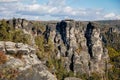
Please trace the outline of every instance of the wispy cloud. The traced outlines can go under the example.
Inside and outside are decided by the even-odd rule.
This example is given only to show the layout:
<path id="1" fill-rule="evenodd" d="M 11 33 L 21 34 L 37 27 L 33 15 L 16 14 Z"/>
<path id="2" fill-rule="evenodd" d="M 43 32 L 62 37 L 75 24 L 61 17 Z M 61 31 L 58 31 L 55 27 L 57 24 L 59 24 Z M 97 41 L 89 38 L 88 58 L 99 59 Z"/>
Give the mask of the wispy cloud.
<path id="1" fill-rule="evenodd" d="M 66 0 L 48 0 L 48 3 L 47 4 L 51 6 L 65 6 L 66 4 Z"/>
<path id="2" fill-rule="evenodd" d="M 70 18 L 80 20 L 92 20 L 109 19 L 120 19 L 120 15 L 118 15 L 114 13 L 106 13 L 104 9 L 101 8 L 97 9 L 83 8 L 85 9 L 81 8 L 75 8 L 70 6 L 66 4 L 66 0 L 49 0 L 44 4 L 40 4 L 36 1 L 38 0 L 28 0 L 26 1 L 30 1 L 32 2 L 28 4 L 24 3 L 24 0 L 0 0 L 0 2 L 4 2 L 5 3 L 0 3 L 0 18 L 8 18 L 17 17 L 31 19 L 36 19 L 45 20 L 56 19 L 54 20 L 61 19 Z"/>
<path id="3" fill-rule="evenodd" d="M 109 19 L 120 19 L 120 15 L 118 15 L 114 13 L 109 13 L 105 15 L 104 18 Z"/>
<path id="4" fill-rule="evenodd" d="M 0 2 L 6 2 L 4 3 L 11 2 L 16 2 L 20 0 L 0 0 Z"/>

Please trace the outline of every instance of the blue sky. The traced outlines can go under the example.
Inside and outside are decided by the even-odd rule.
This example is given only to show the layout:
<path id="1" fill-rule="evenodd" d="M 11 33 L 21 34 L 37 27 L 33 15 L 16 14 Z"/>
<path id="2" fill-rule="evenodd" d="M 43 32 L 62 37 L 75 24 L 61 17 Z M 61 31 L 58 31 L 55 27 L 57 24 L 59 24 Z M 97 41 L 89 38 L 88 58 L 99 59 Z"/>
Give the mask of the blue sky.
<path id="1" fill-rule="evenodd" d="M 32 20 L 60 20 L 70 18 L 70 19 L 81 20 L 107 20 L 120 19 L 120 8 L 119 3 L 120 5 L 120 0 L 0 0 L 0 19 L 4 19 L 2 18 L 9 19 L 14 17 L 19 18 L 24 18 Z"/>

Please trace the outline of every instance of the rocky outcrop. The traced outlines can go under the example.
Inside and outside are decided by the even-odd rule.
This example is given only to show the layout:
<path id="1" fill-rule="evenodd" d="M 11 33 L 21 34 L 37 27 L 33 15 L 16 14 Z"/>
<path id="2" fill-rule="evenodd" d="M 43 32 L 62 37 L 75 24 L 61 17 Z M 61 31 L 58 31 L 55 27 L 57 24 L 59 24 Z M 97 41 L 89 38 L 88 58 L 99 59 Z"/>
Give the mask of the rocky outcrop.
<path id="1" fill-rule="evenodd" d="M 36 53 L 36 49 L 31 46 L 30 46 L 26 44 L 20 43 L 16 43 L 9 41 L 4 42 L 6 41 L 0 41 L 0 50 L 8 54 L 12 53 L 11 54 L 13 53 L 14 54 L 20 53 L 23 54 L 33 53 L 34 55 Z"/>
<path id="2" fill-rule="evenodd" d="M 7 77 L 3 78 L 0 79 L 4 80 L 2 79 L 7 80 L 12 80 L 10 79 L 19 80 L 57 80 L 55 76 L 48 71 L 46 66 L 42 64 L 40 60 L 39 60 L 35 54 L 30 54 L 32 55 L 23 55 L 23 58 L 21 59 L 15 58 L 9 55 L 7 55 L 8 61 L 4 64 L 0 66 L 0 69 L 4 70 L 4 73 L 11 75 L 13 74 L 5 72 L 6 67 L 7 68 L 15 70 L 18 72 L 16 76 L 8 79 Z"/>
<path id="3" fill-rule="evenodd" d="M 117 27 L 113 26 L 108 28 L 108 26 L 101 29 L 101 37 L 103 42 L 106 46 L 110 46 L 117 50 L 120 50 L 120 27 L 119 26 Z"/>
<path id="4" fill-rule="evenodd" d="M 46 70 L 45 66 L 44 66 L 41 64 L 37 65 L 35 65 L 30 69 L 25 70 L 20 73 L 20 75 L 15 79 L 18 80 L 57 80 L 55 76 L 50 73 L 50 72 Z"/>
<path id="5" fill-rule="evenodd" d="M 56 26 L 56 30 L 55 28 L 51 30 L 52 26 L 49 25 L 49 30 L 45 30 L 48 31 L 49 31 L 47 36 L 45 35 L 47 38 L 45 39 L 48 39 L 50 37 L 53 42 L 54 43 L 56 48 L 58 49 L 58 53 L 56 54 L 58 58 L 58 60 L 61 56 L 65 58 L 66 60 L 65 65 L 62 65 L 69 71 L 71 70 L 75 72 L 73 73 L 88 73 L 88 74 L 96 72 L 100 73 L 104 73 L 104 71 L 107 65 L 106 66 L 108 59 L 109 61 L 109 57 L 107 53 L 107 49 L 103 48 L 102 40 L 101 39 L 100 34 L 100 30 L 98 26 L 94 23 L 89 23 L 85 26 L 83 23 L 72 20 L 64 20 L 62 21 L 57 23 Z"/>
<path id="6" fill-rule="evenodd" d="M 73 77 L 68 77 L 63 80 L 81 80 L 81 79 Z"/>
<path id="7" fill-rule="evenodd" d="M 103 48 L 102 41 L 100 37 L 100 29 L 94 24 L 89 23 L 87 26 L 86 32 L 85 35 L 87 42 L 88 52 L 90 55 L 90 57 L 89 68 L 91 72 L 97 71 L 96 72 L 104 73 L 104 71 L 106 66 L 105 63 L 106 65 L 105 61 L 106 63 L 109 59 L 108 53 L 107 52 L 105 48 Z"/>
<path id="8" fill-rule="evenodd" d="M 36 49 L 26 44 L 20 43 L 16 43 L 8 41 L 7 42 L 3 41 L 0 41 L 0 50 L 5 52 L 7 54 L 5 54 L 7 57 L 7 62 L 1 65 L 0 64 L 0 74 L 6 74 L 11 77 L 13 78 L 8 78 L 7 76 L 5 77 L 1 77 L 0 75 L 1 80 L 12 80 L 10 79 L 14 80 L 12 79 L 17 80 L 57 80 L 55 76 L 49 72 L 46 66 L 42 64 L 40 60 L 38 58 L 36 54 Z M 20 55 L 18 54 L 22 55 L 22 58 L 19 58 L 19 56 L 14 57 L 14 55 L 18 55 L 16 54 Z M 18 73 L 17 74 L 16 76 L 10 76 L 13 75 L 14 71 Z M 11 69 L 12 70 L 13 68 L 12 74 L 9 70 Z M 9 69 L 8 72 L 7 73 L 6 68 Z M 5 72 L 1 72 L 2 70 Z"/>
<path id="9" fill-rule="evenodd" d="M 86 74 L 90 77 L 92 73 L 104 74 L 107 68 L 108 69 L 109 68 L 109 64 L 108 62 L 109 60 L 108 51 L 105 47 L 109 45 L 109 44 L 113 46 L 114 48 L 117 44 L 118 45 L 116 49 L 120 50 L 119 49 L 119 41 L 120 28 L 118 27 L 100 27 L 102 26 L 95 22 L 83 22 L 71 20 L 63 20 L 59 22 L 46 22 L 47 24 L 46 28 L 43 31 L 34 25 L 34 21 L 28 21 L 24 19 L 14 19 L 8 21 L 8 24 L 12 25 L 16 29 L 22 29 L 25 34 L 30 34 L 32 43 L 32 45 L 35 45 L 35 37 L 37 36 L 41 36 L 45 39 L 42 40 L 44 40 L 41 46 L 47 48 L 49 40 L 53 41 L 52 42 L 51 44 L 54 46 L 54 50 L 51 52 L 54 54 L 47 53 L 44 55 L 48 55 L 51 56 L 52 54 L 52 58 L 55 57 L 55 59 L 62 59 L 63 63 L 62 65 L 69 73 L 70 71 L 74 72 L 74 75 L 81 74 Z M 0 50 L 5 52 L 6 53 L 13 53 L 15 54 L 20 53 L 24 54 L 23 58 L 25 62 L 25 63 L 21 60 L 14 58 L 8 55 L 8 56 L 10 60 L 5 64 L 7 65 L 12 64 L 11 67 L 13 68 L 17 65 L 20 67 L 18 68 L 21 72 L 21 73 L 17 78 L 17 80 L 34 80 L 32 79 L 39 80 L 56 80 L 55 76 L 50 73 L 47 69 L 41 62 L 34 53 L 36 53 L 35 46 L 34 48 L 28 45 L 21 43 L 8 42 L 0 41 Z M 64 79 L 66 80 L 79 80 L 78 78 L 70 77 L 66 78 Z M 47 58 L 45 62 L 43 59 L 44 64 L 48 63 L 47 62 Z M 117 38 L 119 39 L 114 39 L 114 37 Z M 27 72 L 31 71 L 30 72 L 30 73 Z M 53 55 L 56 54 L 55 56 Z"/>

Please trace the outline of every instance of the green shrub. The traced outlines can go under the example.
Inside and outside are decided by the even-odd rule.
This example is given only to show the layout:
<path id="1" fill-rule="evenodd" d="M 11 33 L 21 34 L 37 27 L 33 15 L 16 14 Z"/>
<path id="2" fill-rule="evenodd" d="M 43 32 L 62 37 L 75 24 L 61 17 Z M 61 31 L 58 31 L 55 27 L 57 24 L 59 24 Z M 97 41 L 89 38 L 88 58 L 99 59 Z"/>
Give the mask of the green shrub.
<path id="1" fill-rule="evenodd" d="M 115 57 L 120 55 L 120 53 L 115 50 L 114 48 L 110 47 L 106 48 L 108 49 L 108 52 L 109 56 L 111 59 Z"/>
<path id="2" fill-rule="evenodd" d="M 3 41 L 7 41 L 20 42 L 28 44 L 30 44 L 30 37 L 31 39 L 30 35 L 26 34 L 24 34 L 24 32 L 20 29 L 15 29 L 17 30 L 13 29 L 13 26 L 11 26 L 8 24 L 7 23 L 5 20 L 1 20 L 3 21 L 0 21 L 0 40 Z"/>
<path id="3" fill-rule="evenodd" d="M 58 80 L 64 80 L 64 78 L 69 76 L 70 74 L 69 75 L 67 71 L 64 67 L 64 63 L 63 65 L 62 59 L 58 59 L 60 60 L 53 58 L 49 58 L 47 62 L 47 64 L 46 64 L 50 71 L 51 70 L 54 68 L 55 70 L 55 72 L 54 72 Z"/>
<path id="4" fill-rule="evenodd" d="M 102 80 L 102 76 L 101 78 L 100 74 L 96 73 L 92 73 L 90 77 L 89 76 L 88 80 Z"/>
<path id="5" fill-rule="evenodd" d="M 45 58 L 49 58 L 51 54 L 52 55 L 53 55 L 54 47 L 54 46 L 53 42 L 49 39 L 48 43 L 45 43 L 44 40 L 44 36 L 40 35 L 42 36 L 36 36 L 35 38 L 35 42 L 38 47 L 37 55 L 40 59 Z"/>
<path id="6" fill-rule="evenodd" d="M 10 28 L 4 19 L 0 22 L 0 40 L 5 40 L 3 41 L 11 40 L 10 32 Z"/>
<path id="7" fill-rule="evenodd" d="M 50 53 L 54 51 L 54 45 L 50 38 L 49 37 L 48 43 L 44 45 L 44 50 L 46 53 Z"/>
<path id="8" fill-rule="evenodd" d="M 120 78 L 120 52 L 116 51 L 114 48 L 108 47 L 108 52 L 110 59 L 110 63 L 112 64 L 112 68 L 108 70 L 108 80 L 119 80 Z"/>
<path id="9" fill-rule="evenodd" d="M 35 42 L 38 47 L 38 49 L 42 52 L 44 52 L 44 37 L 42 36 L 36 36 L 35 38 Z"/>
<path id="10" fill-rule="evenodd" d="M 31 39 L 30 35 L 26 34 L 24 34 L 22 30 L 19 29 L 15 30 L 12 34 L 13 38 L 12 41 L 15 42 L 20 42 L 28 44 L 30 44 L 30 39 Z"/>
<path id="11" fill-rule="evenodd" d="M 43 33 L 45 31 L 46 27 L 43 23 L 35 22 L 34 22 L 33 26 L 34 25 L 36 30 L 41 30 Z"/>

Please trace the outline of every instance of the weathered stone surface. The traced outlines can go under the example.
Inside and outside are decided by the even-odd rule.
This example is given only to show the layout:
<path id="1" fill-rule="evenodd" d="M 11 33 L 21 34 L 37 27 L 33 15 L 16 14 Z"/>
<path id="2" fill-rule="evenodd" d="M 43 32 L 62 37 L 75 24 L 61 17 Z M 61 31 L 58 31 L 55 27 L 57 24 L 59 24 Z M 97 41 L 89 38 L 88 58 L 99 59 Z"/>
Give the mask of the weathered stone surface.
<path id="1" fill-rule="evenodd" d="M 22 71 L 20 75 L 17 75 L 19 76 L 15 79 L 18 80 L 57 80 L 57 78 L 48 71 L 46 70 L 45 66 L 44 66 L 41 64 L 37 65 L 39 64 L 35 65 L 31 68 L 23 71 Z"/>
<path id="2" fill-rule="evenodd" d="M 22 46 L 22 47 L 17 49 L 17 53 L 27 54 L 31 51 L 28 49 L 28 46 Z"/>
<path id="3" fill-rule="evenodd" d="M 73 77 L 68 77 L 63 80 L 83 80 L 78 78 Z"/>
<path id="4" fill-rule="evenodd" d="M 0 50 L 5 52 L 8 53 L 15 54 L 19 53 L 24 54 L 29 54 L 27 53 L 31 54 L 29 53 L 35 54 L 36 53 L 36 49 L 26 44 L 20 43 L 15 43 L 10 41 L 4 42 L 6 41 L 0 41 Z"/>
<path id="5" fill-rule="evenodd" d="M 16 43 L 15 47 L 16 45 L 16 48 L 19 48 L 23 46 L 25 44 L 21 43 Z"/>
<path id="6" fill-rule="evenodd" d="M 41 63 L 41 61 L 37 58 L 36 54 L 32 54 L 30 55 L 23 55 L 22 59 L 15 58 L 9 55 L 7 55 L 8 59 L 8 61 L 4 64 L 0 66 L 0 68 L 4 69 L 5 68 L 13 69 L 18 71 L 18 73 L 16 77 L 15 76 L 14 80 L 57 80 L 57 78 L 47 70 L 47 67 Z M 6 78 L 3 80 L 10 80 L 12 79 L 8 79 Z"/>
<path id="7" fill-rule="evenodd" d="M 4 43 L 5 45 L 4 41 L 0 41 L 0 51 L 6 52 L 5 51 L 5 46 Z"/>
<path id="8" fill-rule="evenodd" d="M 89 73 L 89 66 L 90 56 L 87 52 L 83 51 L 82 51 L 78 54 L 74 54 L 73 60 L 74 66 L 74 73 Z"/>
<path id="9" fill-rule="evenodd" d="M 7 53 L 16 53 L 15 43 L 13 42 L 7 41 L 9 42 L 5 42 L 5 48 Z"/>
<path id="10" fill-rule="evenodd" d="M 64 66 L 69 73 L 70 69 L 72 71 L 76 74 L 77 73 L 81 74 L 86 73 L 90 75 L 92 73 L 96 72 L 102 74 L 100 73 L 104 73 L 106 66 L 108 66 L 108 64 L 109 58 L 107 49 L 105 48 L 104 47 L 103 43 L 107 45 L 110 43 L 114 45 L 115 44 L 120 42 L 117 40 L 113 39 L 113 33 L 115 34 L 116 38 L 119 38 L 119 33 L 120 29 L 115 28 L 111 27 L 104 31 L 104 28 L 99 27 L 96 23 L 75 21 L 73 20 L 62 20 L 61 22 L 49 23 L 46 27 L 45 33 L 44 31 L 42 35 L 41 32 L 41 30 L 36 30 L 32 23 L 32 22 L 22 19 L 16 19 L 12 21 L 15 28 L 19 28 L 22 29 L 25 34 L 30 34 L 32 39 L 31 40 L 33 44 L 35 44 L 34 37 L 40 34 L 45 37 L 44 42 L 47 43 L 50 38 L 52 42 L 53 43 L 56 50 L 52 52 L 56 53 L 56 57 L 55 58 L 59 59 L 63 58 L 65 59 L 64 61 L 63 68 Z M 29 56 L 25 55 L 23 57 L 25 61 L 24 65 L 26 66 L 24 67 L 19 68 L 19 69 L 27 74 L 28 69 L 32 66 L 30 65 L 40 64 L 39 67 L 41 64 L 37 58 L 34 54 L 31 54 L 32 53 L 36 53 L 36 49 L 28 45 L 26 45 L 22 43 L 16 43 L 8 42 L 7 45 L 4 45 L 4 42 L 0 42 L 0 50 L 6 51 L 12 53 L 17 53 L 17 52 L 25 54 L 30 54 L 30 55 Z M 19 76 L 24 76 L 23 78 L 19 77 L 19 80 L 25 80 L 30 79 L 28 80 L 33 80 L 33 78 L 36 80 L 45 80 L 48 78 L 44 76 L 48 74 L 50 74 L 49 73 L 42 68 L 40 66 L 39 71 L 40 69 L 40 74 L 37 70 L 38 69 L 31 68 L 36 71 L 34 75 L 34 72 L 32 72 L 32 76 L 30 76 L 29 72 L 27 77 L 27 75 L 21 75 Z M 107 40 L 107 37 L 110 39 L 111 40 Z M 118 48 L 119 50 L 119 43 L 117 49 Z M 50 80 L 52 79 L 53 80 L 55 79 L 49 78 Z M 11 20 L 10 23 L 11 24 L 12 24 Z M 109 35 L 106 37 L 105 35 Z M 41 71 L 42 69 L 44 70 L 42 71 Z M 67 78 L 68 80 L 70 79 L 68 78 Z M 37 76 L 40 75 L 42 76 Z"/>
<path id="11" fill-rule="evenodd" d="M 56 31 L 51 31 L 51 26 L 47 26 L 46 30 L 49 34 L 45 37 L 46 39 L 51 38 L 52 41 L 54 41 L 55 47 L 58 48 L 57 58 L 58 56 L 60 59 L 60 56 L 66 57 L 65 65 L 63 65 L 67 70 L 68 71 L 72 70 L 73 71 L 76 73 L 85 73 L 89 74 L 93 72 L 98 72 L 103 73 L 105 68 L 105 61 L 109 59 L 109 58 L 106 51 L 105 52 L 103 46 L 102 41 L 100 35 L 100 30 L 98 26 L 94 23 L 90 23 L 86 24 L 86 26 L 80 22 L 76 22 L 73 20 L 68 21 L 64 20 L 56 24 L 54 24 L 54 26 L 56 25 Z M 52 33 L 52 37 L 51 35 Z"/>
<path id="12" fill-rule="evenodd" d="M 9 66 L 9 68 L 14 68 L 14 69 L 19 67 L 24 66 L 24 63 L 19 59 L 13 57 L 9 57 L 10 59 L 6 62 L 5 66 Z"/>
<path id="13" fill-rule="evenodd" d="M 4 69 L 5 68 L 17 70 L 20 73 L 13 79 L 16 80 L 57 80 L 57 78 L 47 70 L 47 67 L 42 64 L 41 61 L 40 61 L 35 53 L 36 53 L 36 49 L 26 44 L 20 43 L 16 43 L 8 41 L 7 42 L 3 41 L 0 41 L 0 49 L 1 51 L 5 50 L 7 58 L 7 62 L 4 64 L 0 66 L 0 68 Z M 9 54 L 9 53 L 16 54 L 22 54 L 22 59 L 16 58 L 10 55 Z M 6 77 L 4 80 L 8 80 Z"/>

